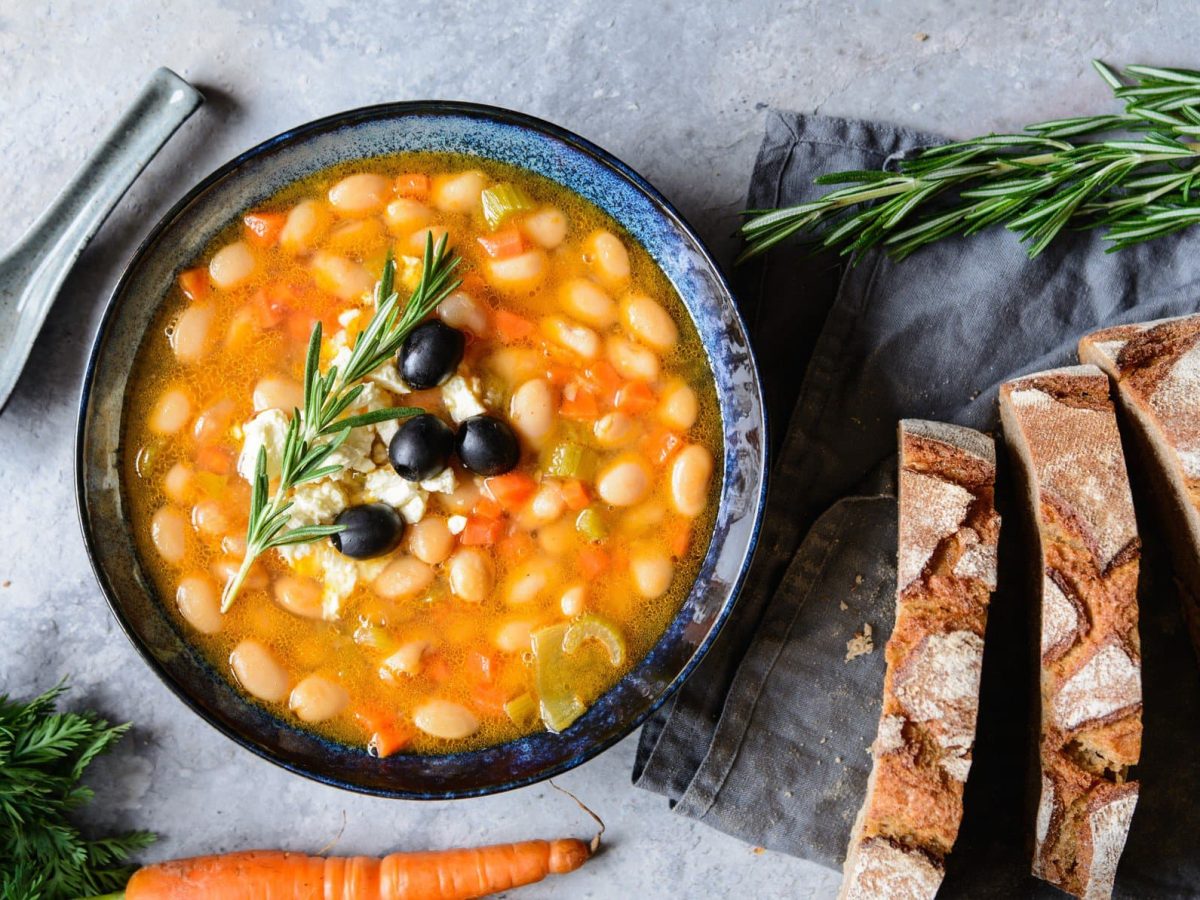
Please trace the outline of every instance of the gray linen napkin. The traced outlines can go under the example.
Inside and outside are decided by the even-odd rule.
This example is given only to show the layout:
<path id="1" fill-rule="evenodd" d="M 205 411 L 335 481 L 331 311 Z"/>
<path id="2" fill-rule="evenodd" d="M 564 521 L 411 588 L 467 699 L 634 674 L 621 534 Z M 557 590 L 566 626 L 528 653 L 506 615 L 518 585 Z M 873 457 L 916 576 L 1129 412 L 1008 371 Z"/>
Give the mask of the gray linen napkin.
<path id="1" fill-rule="evenodd" d="M 1077 338 L 1098 327 L 1200 310 L 1200 240 L 1189 234 L 1110 255 L 1096 234 L 1068 234 L 1033 262 L 1011 234 L 998 228 L 971 239 L 940 242 L 897 264 L 874 252 L 849 269 L 829 255 L 810 257 L 783 246 L 741 273 L 741 302 L 762 369 L 774 439 L 772 481 L 759 551 L 733 617 L 696 673 L 643 730 L 633 781 L 672 800 L 675 811 L 757 844 L 838 868 L 866 784 L 893 611 L 895 536 L 895 427 L 899 417 L 935 418 L 990 430 L 996 428 L 996 386 L 1017 374 L 1073 362 Z M 1035 563 L 1029 531 L 1001 461 L 999 501 L 1005 521 L 1000 551 L 1001 577 L 988 628 L 975 763 L 967 787 L 965 820 L 941 896 L 999 897 L 1056 895 L 1028 876 L 1035 724 Z M 1181 623 L 1169 566 L 1135 462 L 1135 493 L 1144 544 L 1141 633 L 1145 662 L 1145 729 L 1141 797 L 1119 874 L 1118 897 L 1200 897 L 1200 677 Z M 812 177 L 832 170 L 878 167 L 939 139 L 882 125 L 771 112 L 751 185 L 749 208 L 794 204 L 814 195 Z M 876 651 L 847 661 L 847 642 L 867 622 L 873 627 Z"/>

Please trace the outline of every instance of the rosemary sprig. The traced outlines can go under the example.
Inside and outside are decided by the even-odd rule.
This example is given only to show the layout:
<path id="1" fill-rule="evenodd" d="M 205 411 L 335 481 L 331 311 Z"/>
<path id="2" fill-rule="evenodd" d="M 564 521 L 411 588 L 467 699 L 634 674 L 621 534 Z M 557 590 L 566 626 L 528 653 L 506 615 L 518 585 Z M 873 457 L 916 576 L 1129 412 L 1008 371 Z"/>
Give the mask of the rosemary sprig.
<path id="1" fill-rule="evenodd" d="M 813 201 L 778 210 L 750 211 L 741 231 L 748 243 L 739 261 L 761 253 L 793 235 L 801 235 L 819 248 L 836 248 L 844 255 L 879 246 L 899 260 L 932 242 L 954 235 L 968 236 L 995 224 L 1004 224 L 1028 244 L 1029 257 L 1036 257 L 1066 226 L 1075 229 L 1105 228 L 1113 251 L 1200 223 L 1200 196 L 1195 196 L 1200 170 L 1200 71 L 1131 65 L 1120 75 L 1097 60 L 1092 65 L 1125 106 L 1122 113 L 1066 118 L 1028 126 L 1023 133 L 990 135 L 927 149 L 900 163 L 897 171 L 871 170 L 835 172 L 816 178 L 817 185 L 846 185 Z"/>
<path id="2" fill-rule="evenodd" d="M 323 376 L 319 369 L 322 330 L 319 322 L 314 325 L 308 348 L 303 379 L 303 409 L 294 409 L 282 447 L 279 480 L 273 495 L 270 491 L 265 448 L 259 448 L 246 536 L 247 552 L 236 575 L 226 584 L 222 597 L 222 613 L 230 608 L 256 558 L 268 549 L 314 541 L 342 531 L 338 525 L 311 525 L 287 529 L 293 488 L 341 471 L 342 465 L 328 462 L 331 455 L 346 441 L 352 428 L 419 414 L 423 410 L 407 407 L 391 407 L 339 419 L 364 392 L 363 378 L 394 356 L 407 336 L 461 282 L 450 279 L 460 260 L 448 249 L 445 235 L 436 244 L 427 236 L 420 281 L 402 309 L 394 287 L 395 263 L 389 254 L 375 289 L 376 310 L 365 328 L 357 337 L 342 371 L 333 365 Z"/>

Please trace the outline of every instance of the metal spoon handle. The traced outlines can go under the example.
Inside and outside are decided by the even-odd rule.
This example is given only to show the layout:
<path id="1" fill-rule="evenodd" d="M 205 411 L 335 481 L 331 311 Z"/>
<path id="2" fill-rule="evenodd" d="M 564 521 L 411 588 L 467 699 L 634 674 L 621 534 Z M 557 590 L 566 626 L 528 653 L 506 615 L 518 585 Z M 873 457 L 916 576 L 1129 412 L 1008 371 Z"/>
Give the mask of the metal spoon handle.
<path id="1" fill-rule="evenodd" d="M 7 328 L 0 335 L 0 411 L 11 393 L 53 301 L 72 264 L 140 172 L 178 128 L 203 102 L 203 95 L 168 68 L 157 69 L 131 105 L 50 206 L 0 262 L 0 320 L 7 320 Z"/>

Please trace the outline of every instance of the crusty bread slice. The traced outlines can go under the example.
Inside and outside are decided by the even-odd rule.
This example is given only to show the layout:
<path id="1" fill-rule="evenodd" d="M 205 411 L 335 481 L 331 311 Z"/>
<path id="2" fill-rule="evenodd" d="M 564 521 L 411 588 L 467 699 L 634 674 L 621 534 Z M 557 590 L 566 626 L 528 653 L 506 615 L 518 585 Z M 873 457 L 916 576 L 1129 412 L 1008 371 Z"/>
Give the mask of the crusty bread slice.
<path id="1" fill-rule="evenodd" d="M 1080 360 L 1101 367 L 1115 382 L 1122 411 L 1133 425 L 1142 457 L 1153 461 L 1151 474 L 1161 517 L 1165 521 L 1175 567 L 1180 576 L 1183 613 L 1195 648 L 1200 654 L 1200 314 L 1106 329 L 1085 336 L 1079 343 Z"/>
<path id="2" fill-rule="evenodd" d="M 1040 797 L 1035 826 L 1034 874 L 1068 892 L 1086 898 L 1109 898 L 1139 791 L 1129 772 L 1139 759 L 1141 740 L 1141 686 L 1136 594 L 1140 548 L 1123 452 L 1106 375 L 1091 365 L 1037 373 L 1001 385 L 1000 408 L 1005 437 L 1024 468 L 1030 505 L 1037 528 L 1042 576 L 1040 631 L 1041 678 Z"/>
<path id="3" fill-rule="evenodd" d="M 887 667 L 880 724 L 873 748 L 874 762 L 865 799 L 851 835 L 840 896 L 844 900 L 923 900 L 934 897 L 942 880 L 944 860 L 954 844 L 962 817 L 962 795 L 972 758 L 987 608 L 996 580 L 996 552 L 1000 523 L 994 507 L 995 454 L 992 439 L 968 428 L 906 419 L 900 423 L 899 518 L 896 621 L 885 651 Z"/>

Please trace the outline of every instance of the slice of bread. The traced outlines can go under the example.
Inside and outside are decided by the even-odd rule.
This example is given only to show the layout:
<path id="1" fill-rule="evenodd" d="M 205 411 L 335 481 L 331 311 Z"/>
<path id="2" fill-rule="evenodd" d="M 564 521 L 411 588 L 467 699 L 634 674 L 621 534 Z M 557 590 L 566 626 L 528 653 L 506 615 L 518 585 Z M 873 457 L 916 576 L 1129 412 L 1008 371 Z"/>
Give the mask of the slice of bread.
<path id="1" fill-rule="evenodd" d="M 1078 897 L 1109 897 L 1139 791 L 1130 771 L 1139 759 L 1141 742 L 1141 686 L 1136 594 L 1140 549 L 1126 467 L 1107 378 L 1096 366 L 1079 366 L 1034 374 L 1001 385 L 1000 410 L 1006 440 L 1022 464 L 1038 538 L 1042 578 L 1040 629 L 1041 678 L 1040 797 L 1035 826 L 1033 874 Z"/>
<path id="2" fill-rule="evenodd" d="M 968 428 L 906 419 L 900 423 L 899 518 L 896 621 L 885 651 L 887 667 L 880 724 L 873 747 L 874 763 L 865 799 L 851 835 L 840 896 L 844 900 L 933 898 L 942 880 L 944 859 L 953 847 L 962 817 L 962 795 L 972 759 L 987 607 L 996 582 L 996 552 L 1000 522 L 994 506 L 995 455 L 992 439 Z"/>
<path id="3" fill-rule="evenodd" d="M 1161 518 L 1165 521 L 1175 567 L 1179 574 L 1184 616 L 1195 648 L 1200 655 L 1200 315 L 1109 328 L 1085 336 L 1079 343 L 1080 360 L 1101 367 L 1114 380 L 1123 412 L 1132 425 L 1142 457 L 1154 462 L 1150 473 Z"/>

